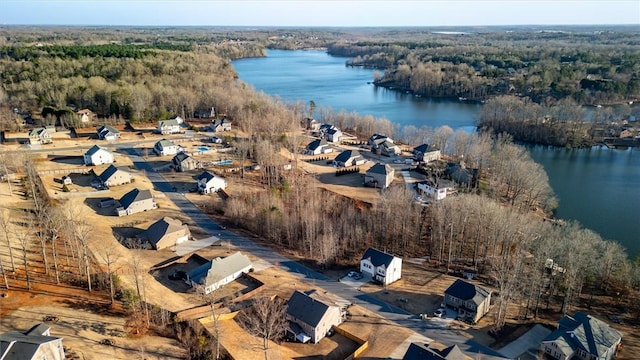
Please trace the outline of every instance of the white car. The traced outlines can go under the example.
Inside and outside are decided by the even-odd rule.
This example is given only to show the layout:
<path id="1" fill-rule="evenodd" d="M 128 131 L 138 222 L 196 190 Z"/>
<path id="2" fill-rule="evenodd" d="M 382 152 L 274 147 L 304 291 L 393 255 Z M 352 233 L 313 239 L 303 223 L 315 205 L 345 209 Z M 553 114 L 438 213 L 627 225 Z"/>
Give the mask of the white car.
<path id="1" fill-rule="evenodd" d="M 221 138 L 214 136 L 212 136 L 211 139 L 212 142 L 216 144 L 222 144 L 223 140 Z"/>
<path id="2" fill-rule="evenodd" d="M 438 317 L 442 317 L 446 315 L 446 309 L 440 308 L 434 312 L 434 316 Z"/>

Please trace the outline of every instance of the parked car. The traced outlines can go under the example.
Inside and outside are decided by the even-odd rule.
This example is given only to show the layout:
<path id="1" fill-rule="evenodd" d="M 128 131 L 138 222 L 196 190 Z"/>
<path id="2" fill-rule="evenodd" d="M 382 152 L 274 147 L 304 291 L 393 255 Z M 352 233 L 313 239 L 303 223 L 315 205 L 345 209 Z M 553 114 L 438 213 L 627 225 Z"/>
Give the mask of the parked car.
<path id="1" fill-rule="evenodd" d="M 358 280 L 362 279 L 363 277 L 363 275 L 359 273 L 356 273 L 353 277 L 353 279 Z"/>
<path id="2" fill-rule="evenodd" d="M 440 308 L 434 312 L 434 316 L 438 317 L 442 317 L 446 315 L 446 309 Z"/>
<path id="3" fill-rule="evenodd" d="M 350 271 L 347 276 L 349 277 L 353 277 L 352 278 L 359 273 L 355 271 Z"/>

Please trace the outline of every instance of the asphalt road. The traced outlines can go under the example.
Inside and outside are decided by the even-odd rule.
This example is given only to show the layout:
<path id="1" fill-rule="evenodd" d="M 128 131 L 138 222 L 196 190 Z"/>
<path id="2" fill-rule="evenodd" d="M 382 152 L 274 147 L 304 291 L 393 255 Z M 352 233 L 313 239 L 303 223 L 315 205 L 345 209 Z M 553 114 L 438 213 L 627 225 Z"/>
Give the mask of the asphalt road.
<path id="1" fill-rule="evenodd" d="M 415 316 L 397 307 L 379 300 L 359 291 L 353 287 L 334 280 L 251 240 L 243 236 L 222 228 L 212 219 L 204 213 L 183 195 L 174 191 L 171 185 L 164 179 L 160 173 L 154 172 L 149 164 L 132 148 L 120 147 L 131 159 L 136 168 L 144 170 L 157 191 L 161 191 L 181 209 L 184 214 L 191 218 L 194 224 L 200 227 L 209 234 L 218 236 L 225 241 L 229 241 L 242 251 L 250 253 L 297 276 L 302 280 L 311 283 L 315 286 L 340 297 L 349 303 L 356 304 L 376 313 L 393 322 L 446 345 L 458 344 L 461 349 L 471 354 L 482 354 L 482 359 L 505 359 L 500 354 L 486 347 L 480 345 L 461 335 L 449 330 L 430 327 L 430 321 L 416 321 Z"/>

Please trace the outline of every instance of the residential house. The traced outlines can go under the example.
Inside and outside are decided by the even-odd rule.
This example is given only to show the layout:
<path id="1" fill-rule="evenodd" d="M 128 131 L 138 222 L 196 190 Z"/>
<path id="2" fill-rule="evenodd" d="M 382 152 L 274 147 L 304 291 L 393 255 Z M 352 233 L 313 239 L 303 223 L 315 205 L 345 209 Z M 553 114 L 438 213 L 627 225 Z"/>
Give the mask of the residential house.
<path id="1" fill-rule="evenodd" d="M 394 143 L 393 139 L 385 135 L 378 134 L 374 134 L 367 140 L 372 152 L 383 155 L 388 156 L 393 156 L 401 154 L 401 149 L 396 145 Z"/>
<path id="2" fill-rule="evenodd" d="M 199 161 L 190 156 L 184 152 L 180 152 L 172 158 L 172 163 L 175 170 L 181 172 L 192 170 L 202 167 Z"/>
<path id="3" fill-rule="evenodd" d="M 94 120 L 96 117 L 95 113 L 88 109 L 81 109 L 76 112 L 76 114 L 79 118 L 82 123 L 88 123 Z"/>
<path id="4" fill-rule="evenodd" d="M 387 285 L 393 283 L 401 278 L 402 268 L 402 259 L 385 252 L 372 248 L 368 248 L 362 257 L 360 263 L 360 271 L 365 275 L 367 275 L 377 282 Z"/>
<path id="5" fill-rule="evenodd" d="M 130 183 L 134 180 L 131 173 L 122 169 L 120 169 L 113 165 L 111 165 L 101 173 L 98 177 L 103 186 L 107 187 L 111 187 Z"/>
<path id="6" fill-rule="evenodd" d="M 304 120 L 304 125 L 306 129 L 310 131 L 315 132 L 319 131 L 322 124 L 316 120 L 312 118 L 308 117 L 307 116 Z"/>
<path id="7" fill-rule="evenodd" d="M 97 134 L 99 139 L 103 140 L 112 141 L 117 139 L 121 137 L 120 131 L 111 126 L 107 125 L 103 125 L 98 127 L 97 128 Z"/>
<path id="8" fill-rule="evenodd" d="M 308 144 L 305 150 L 305 154 L 308 155 L 316 155 L 325 154 L 333 152 L 333 148 L 329 145 L 325 139 L 318 139 L 314 140 Z"/>
<path id="9" fill-rule="evenodd" d="M 211 127 L 212 131 L 216 132 L 231 131 L 232 129 L 232 122 L 230 121 L 225 117 L 224 117 L 220 119 L 216 119 L 212 120 L 210 127 Z"/>
<path id="10" fill-rule="evenodd" d="M 326 140 L 333 143 L 338 143 L 342 140 L 343 135 L 342 131 L 335 127 L 326 131 Z"/>
<path id="11" fill-rule="evenodd" d="M 202 286 L 205 294 L 208 294 L 216 290 L 240 277 L 242 274 L 250 271 L 252 267 L 252 263 L 248 257 L 240 252 L 238 252 L 223 258 L 219 257 L 204 264 L 191 271 L 187 275 L 186 283 L 194 287 Z"/>
<path id="12" fill-rule="evenodd" d="M 181 131 L 181 121 L 179 122 L 177 119 L 180 119 L 179 117 L 176 119 L 176 118 L 168 120 L 162 120 L 158 121 L 158 125 L 157 130 L 160 134 L 166 135 L 167 134 L 171 134 L 180 133 Z"/>
<path id="13" fill-rule="evenodd" d="M 346 150 L 337 155 L 333 162 L 333 166 L 341 167 L 345 167 L 361 165 L 365 163 L 366 161 L 362 156 L 357 150 Z"/>
<path id="14" fill-rule="evenodd" d="M 214 118 L 216 113 L 214 107 L 209 107 L 211 108 L 200 108 L 195 110 L 194 113 L 194 118 Z"/>
<path id="15" fill-rule="evenodd" d="M 414 148 L 412 152 L 415 160 L 421 162 L 428 163 L 434 161 L 440 160 L 441 156 L 441 153 L 439 149 L 433 146 L 426 144 L 422 144 Z"/>
<path id="16" fill-rule="evenodd" d="M 475 187 L 477 183 L 479 174 L 478 169 L 467 168 L 465 163 L 462 160 L 458 163 L 454 163 L 448 162 L 444 172 L 444 176 L 449 178 L 459 185 L 465 186 L 471 188 Z"/>
<path id="17" fill-rule="evenodd" d="M 437 181 L 429 180 L 422 181 L 417 184 L 418 190 L 422 193 L 437 201 L 444 199 L 444 198 L 455 190 L 455 185 L 452 181 L 444 179 L 438 179 Z"/>
<path id="18" fill-rule="evenodd" d="M 326 137 L 327 132 L 332 129 L 339 129 L 335 126 L 330 124 L 324 123 L 320 125 L 318 129 L 319 132 L 322 137 Z"/>
<path id="19" fill-rule="evenodd" d="M 441 344 L 434 342 L 428 344 L 416 343 L 411 343 L 401 360 L 472 360 L 473 358 L 464 354 L 462 350 L 456 345 L 454 345 L 447 347 Z"/>
<path id="20" fill-rule="evenodd" d="M 212 173 L 208 171 L 205 171 L 197 177 L 197 183 L 198 191 L 202 194 L 214 193 L 227 187 L 227 183 L 225 179 Z"/>
<path id="21" fill-rule="evenodd" d="M 174 246 L 189 240 L 191 234 L 187 225 L 182 223 L 181 221 L 170 217 L 165 217 L 152 224 L 143 232 L 137 236 L 140 241 L 149 244 L 153 249 L 158 250 Z"/>
<path id="22" fill-rule="evenodd" d="M 371 186 L 384 189 L 390 186 L 394 178 L 395 171 L 392 167 L 387 164 L 381 163 L 377 163 L 366 171 L 364 181 L 365 185 Z"/>
<path id="23" fill-rule="evenodd" d="M 445 290 L 444 304 L 458 311 L 458 315 L 462 318 L 475 323 L 486 314 L 489 312 L 491 301 L 491 291 L 485 289 L 477 285 L 468 282 L 458 278 L 454 283 Z"/>
<path id="24" fill-rule="evenodd" d="M 122 196 L 118 202 L 115 210 L 118 216 L 125 216 L 149 210 L 156 209 L 157 207 L 150 190 L 140 190 L 135 188 Z"/>
<path id="25" fill-rule="evenodd" d="M 558 323 L 558 328 L 542 340 L 540 350 L 546 358 L 562 360 L 582 359 L 589 360 L 608 360 L 613 359 L 620 345 L 622 337 L 621 333 L 611 327 L 606 323 L 594 317 L 583 312 L 578 311 L 573 316 L 565 315 Z"/>
<path id="26" fill-rule="evenodd" d="M 101 146 L 94 145 L 83 155 L 85 165 L 95 165 L 110 164 L 114 162 L 114 155 L 109 151 L 104 148 L 100 147 Z"/>
<path id="27" fill-rule="evenodd" d="M 174 155 L 183 150 L 183 148 L 169 140 L 163 138 L 154 144 L 153 151 L 159 156 Z"/>
<path id="28" fill-rule="evenodd" d="M 0 359 L 33 360 L 61 360 L 66 359 L 61 337 L 51 336 L 49 326 L 41 323 L 24 332 L 16 331 L 11 331 L 0 335 Z"/>
<path id="29" fill-rule="evenodd" d="M 51 134 L 47 129 L 43 128 L 33 128 L 28 134 L 29 139 L 29 143 L 34 145 L 43 144 L 49 144 L 53 142 L 51 135 Z"/>
<path id="30" fill-rule="evenodd" d="M 341 309 L 331 301 L 322 297 L 313 290 L 306 292 L 296 290 L 287 302 L 287 309 L 286 316 L 289 323 L 288 334 L 293 336 L 298 341 L 305 343 L 309 341 L 313 343 L 317 343 L 333 330 L 333 327 L 342 323 L 342 316 Z"/>

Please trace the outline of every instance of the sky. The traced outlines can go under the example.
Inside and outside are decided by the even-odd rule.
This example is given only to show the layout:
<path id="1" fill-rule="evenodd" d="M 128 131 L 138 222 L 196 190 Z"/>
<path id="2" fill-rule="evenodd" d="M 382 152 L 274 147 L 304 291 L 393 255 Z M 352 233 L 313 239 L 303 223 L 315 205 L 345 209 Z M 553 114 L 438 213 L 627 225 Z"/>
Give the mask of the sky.
<path id="1" fill-rule="evenodd" d="M 393 1 L 381 0 L 279 0 L 230 1 L 226 0 L 74 0 L 70 1 L 48 0 L 0 0 L 0 25 L 88 25 L 177 26 L 332 26 L 336 27 L 431 26 L 541 25 L 592 25 L 627 24 L 640 25 L 640 0 L 583 1 L 575 0 L 496 0 L 492 1 L 480 0 L 397 0 Z"/>

